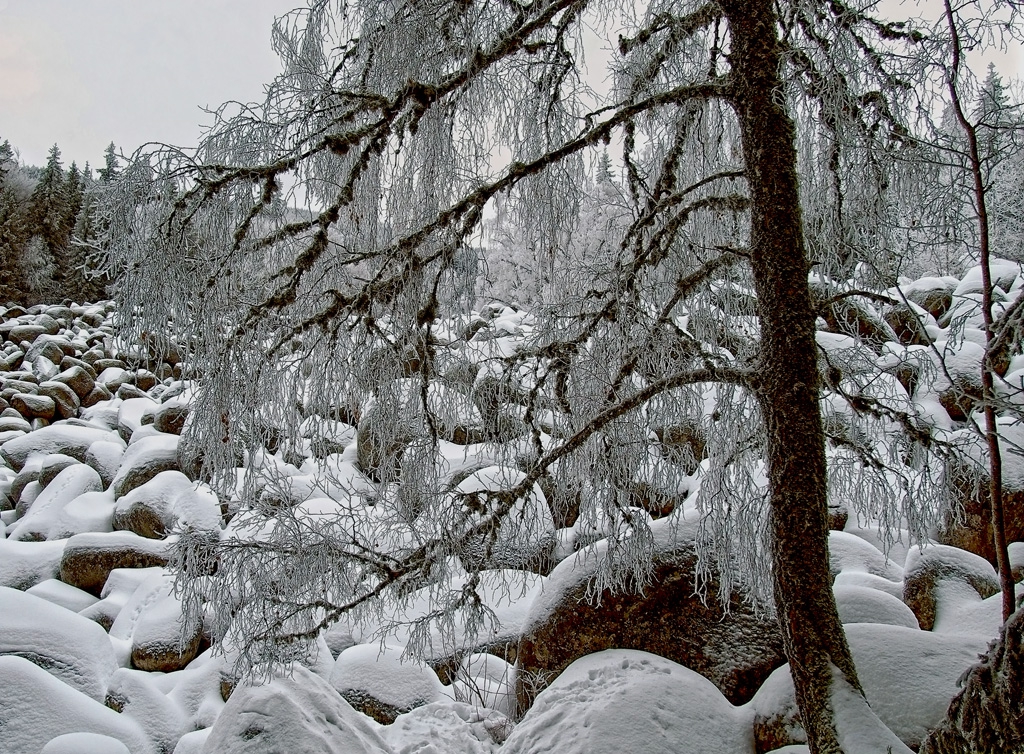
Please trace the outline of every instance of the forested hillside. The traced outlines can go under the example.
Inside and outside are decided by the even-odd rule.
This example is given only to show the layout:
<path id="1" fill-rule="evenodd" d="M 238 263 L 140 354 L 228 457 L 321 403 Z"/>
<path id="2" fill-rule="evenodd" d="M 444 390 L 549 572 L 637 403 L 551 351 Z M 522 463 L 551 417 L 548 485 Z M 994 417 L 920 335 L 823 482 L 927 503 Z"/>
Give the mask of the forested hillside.
<path id="1" fill-rule="evenodd" d="M 103 298 L 109 278 L 99 267 L 95 258 L 96 243 L 103 231 L 103 222 L 98 207 L 98 194 L 117 176 L 118 164 L 112 143 L 107 149 L 104 166 L 95 177 L 88 163 L 82 170 L 74 161 L 65 170 L 57 144 L 52 147 L 46 165 L 42 168 L 20 165 L 15 147 L 5 140 L 0 146 L 0 300 L 26 305 L 70 299 L 80 301 L 98 300 Z"/>

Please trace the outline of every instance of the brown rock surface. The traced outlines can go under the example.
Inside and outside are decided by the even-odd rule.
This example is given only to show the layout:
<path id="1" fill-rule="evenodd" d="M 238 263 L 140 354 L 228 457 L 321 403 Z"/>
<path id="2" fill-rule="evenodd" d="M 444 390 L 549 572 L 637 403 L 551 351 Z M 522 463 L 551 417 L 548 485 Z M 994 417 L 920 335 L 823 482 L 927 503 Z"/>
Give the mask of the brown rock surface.
<path id="1" fill-rule="evenodd" d="M 595 568 L 574 566 L 572 557 L 561 563 L 551 574 L 544 595 L 535 602 L 525 623 L 519 649 L 517 693 L 525 709 L 549 681 L 580 656 L 612 648 L 638 649 L 665 657 L 699 672 L 713 682 L 734 705 L 747 702 L 771 672 L 785 662 L 780 631 L 774 621 L 756 616 L 737 594 L 732 597 L 728 614 L 720 606 L 715 582 L 709 585 L 706 603 L 696 596 L 695 574 L 697 557 L 694 547 L 695 525 L 679 526 L 673 539 L 671 525 L 660 526 L 655 522 L 657 537 L 652 584 L 642 594 L 603 591 L 599 605 L 587 598 L 596 580 Z M 603 554 L 603 543 L 598 543 L 588 555 L 593 565 Z M 586 550 L 575 557 L 584 558 Z"/>

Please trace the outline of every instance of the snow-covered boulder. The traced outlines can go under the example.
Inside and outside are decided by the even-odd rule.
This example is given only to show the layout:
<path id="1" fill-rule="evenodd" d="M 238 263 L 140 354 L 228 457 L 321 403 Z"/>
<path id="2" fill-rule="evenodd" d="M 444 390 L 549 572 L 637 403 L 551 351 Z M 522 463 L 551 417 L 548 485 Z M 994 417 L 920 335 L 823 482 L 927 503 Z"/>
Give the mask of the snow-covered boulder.
<path id="1" fill-rule="evenodd" d="M 102 525 L 103 519 L 110 511 L 101 509 L 98 520 L 90 518 L 88 507 L 70 512 L 66 510 L 74 501 L 87 493 L 100 491 L 102 487 L 99 475 L 89 466 L 78 462 L 62 470 L 43 490 L 24 517 L 20 519 L 8 534 L 11 539 L 32 541 L 62 539 L 88 530 L 91 524 Z"/>
<path id="2" fill-rule="evenodd" d="M 829 531 L 829 559 L 830 569 L 833 575 L 849 571 L 866 573 L 896 582 L 900 581 L 903 575 L 902 568 L 888 558 L 876 547 L 861 537 L 842 531 Z"/>
<path id="3" fill-rule="evenodd" d="M 163 573 L 164 569 L 157 567 L 148 567 L 144 568 L 120 568 L 112 570 L 102 587 L 99 600 L 78 611 L 80 615 L 101 625 L 104 629 L 109 631 L 121 611 L 141 584 L 154 574 Z M 130 650 L 124 652 L 126 657 Z"/>
<path id="4" fill-rule="evenodd" d="M 43 542 L 22 542 L 0 537 L 0 586 L 23 590 L 27 589 L 41 582 L 58 576 L 66 541 L 62 540 Z"/>
<path id="5" fill-rule="evenodd" d="M 374 729 L 374 724 L 358 713 L 324 680 L 302 666 L 296 666 L 290 676 L 276 678 L 267 684 L 258 686 L 241 686 L 236 689 L 213 726 L 203 749 L 204 754 L 277 754 L 282 751 L 291 754 L 391 754 L 391 749 Z"/>
<path id="6" fill-rule="evenodd" d="M 988 453 L 985 443 L 975 436 L 972 429 L 965 429 L 955 433 L 952 439 L 963 443 L 967 454 L 971 457 L 964 468 L 952 468 L 949 476 L 957 482 L 953 485 L 954 503 L 937 538 L 941 543 L 967 550 L 983 557 L 995 565 L 996 561 L 992 523 L 988 473 L 977 470 L 989 468 Z M 998 419 L 1002 471 L 1004 524 L 1007 542 L 1024 541 L 1024 459 L 1018 451 L 1024 441 L 1024 428 L 1013 415 Z"/>
<path id="7" fill-rule="evenodd" d="M 130 532 L 86 533 L 76 535 L 67 540 L 60 563 L 60 577 L 62 581 L 94 594 L 99 595 L 108 576 L 112 570 L 120 568 L 142 568 L 166 565 L 169 559 L 167 542 L 144 538 Z"/>
<path id="8" fill-rule="evenodd" d="M 7 442 L 0 446 L 0 455 L 15 471 L 19 471 L 32 454 L 46 455 L 57 453 L 66 454 L 84 463 L 88 449 L 95 441 L 118 441 L 117 434 L 103 428 L 60 422 L 36 430 L 30 433 Z"/>
<path id="9" fill-rule="evenodd" d="M 97 597 L 77 588 L 56 579 L 47 579 L 26 590 L 27 593 L 46 600 L 54 604 L 76 613 L 89 607 L 98 601 Z"/>
<path id="10" fill-rule="evenodd" d="M 991 564 L 982 557 L 958 548 L 944 545 L 929 545 L 924 547 L 916 546 L 909 551 L 905 567 L 904 601 L 916 615 L 921 628 L 929 632 L 934 626 L 944 591 L 954 593 L 965 590 L 975 593 L 983 599 L 991 596 L 999 591 L 998 578 Z"/>
<path id="11" fill-rule="evenodd" d="M 85 457 L 84 462 L 93 468 L 100 476 L 104 489 L 110 486 L 119 468 L 126 449 L 124 443 L 118 439 L 118 441 L 101 441 L 94 443 L 89 447 Z"/>
<path id="12" fill-rule="evenodd" d="M 177 456 L 179 437 L 161 433 L 141 440 L 130 445 L 123 458 L 119 469 L 111 485 L 117 499 L 154 478 L 160 472 L 179 469 Z"/>
<path id="13" fill-rule="evenodd" d="M 136 721 L 163 751 L 171 752 L 182 735 L 190 730 L 188 718 L 184 710 L 164 693 L 159 684 L 166 676 L 120 667 L 110 679 L 105 704 L 123 715 Z"/>
<path id="14" fill-rule="evenodd" d="M 216 495 L 207 487 L 193 482 L 180 471 L 169 470 L 162 472 L 117 500 L 112 522 L 113 529 L 131 531 L 146 538 L 162 538 L 178 524 L 202 530 L 215 530 L 220 528 L 221 518 L 219 505 Z"/>
<path id="15" fill-rule="evenodd" d="M 957 680 L 977 659 L 986 646 L 986 640 L 976 636 L 944 636 L 916 629 L 887 625 L 857 623 L 847 625 L 845 629 L 862 687 L 872 709 L 886 726 L 907 746 L 916 749 L 930 729 L 942 719 L 951 700 L 958 691 Z M 789 667 L 785 665 L 774 672 L 755 696 L 750 705 L 754 715 L 754 731 L 758 751 L 770 751 L 784 745 L 804 743 L 806 738 L 799 719 Z"/>
<path id="16" fill-rule="evenodd" d="M 188 728 L 192 729 L 209 728 L 214 724 L 236 684 L 231 669 L 231 659 L 221 654 L 214 656 L 212 650 L 207 650 L 182 670 L 164 677 L 174 685 L 166 694 L 185 714 Z"/>
<path id="17" fill-rule="evenodd" d="M 486 707 L 498 711 L 510 718 L 515 716 L 517 704 L 515 689 L 515 667 L 501 658 L 489 653 L 474 653 L 464 657 L 452 683 L 452 690 L 457 700 L 476 706 Z"/>
<path id="18" fill-rule="evenodd" d="M 512 722 L 505 715 L 476 705 L 447 701 L 425 705 L 399 716 L 393 724 L 381 728 L 380 734 L 396 753 L 411 754 L 418 752 L 425 754 L 496 754 L 500 749 L 496 746 L 503 741 L 512 727 Z"/>
<path id="19" fill-rule="evenodd" d="M 117 667 L 113 648 L 107 635 L 100 626 L 59 606 L 33 595 L 0 586 L 0 654 L 17 655 L 30 660 L 77 690 L 98 701 L 103 702 L 109 680 Z"/>
<path id="20" fill-rule="evenodd" d="M 130 642 L 132 665 L 140 670 L 170 672 L 181 669 L 197 656 L 203 634 L 201 621 L 187 618 L 183 613 L 181 601 L 173 592 L 173 574 L 160 570 L 142 582 L 127 601 L 110 628 L 111 637 Z"/>
<path id="21" fill-rule="evenodd" d="M 548 562 L 557 542 L 552 515 L 539 485 L 535 484 L 532 491 L 517 502 L 514 508 L 506 514 L 496 532 L 488 532 L 469 542 L 459 554 L 468 570 L 481 568 L 504 568 L 545 571 L 550 567 Z M 523 481 L 525 474 L 517 469 L 501 466 L 490 466 L 474 472 L 459 483 L 454 492 L 454 505 L 460 505 L 463 510 L 481 517 L 488 515 L 490 507 L 497 503 L 489 499 L 486 493 L 514 488 Z"/>
<path id="22" fill-rule="evenodd" d="M 180 435 L 184 428 L 190 412 L 190 407 L 187 399 L 180 397 L 161 403 L 154 413 L 153 425 L 158 431 L 171 434 Z"/>
<path id="23" fill-rule="evenodd" d="M 348 648 L 339 655 L 330 674 L 330 683 L 353 708 L 373 718 L 381 724 L 390 724 L 401 714 L 418 707 L 444 698 L 445 690 L 434 671 L 426 664 L 413 658 L 403 658 L 403 648 L 388 645 L 364 644 Z"/>
<path id="24" fill-rule="evenodd" d="M 340 647 L 339 652 L 354 644 L 372 641 L 380 635 L 385 642 L 405 647 L 413 640 L 412 629 L 418 627 L 419 656 L 426 660 L 446 682 L 453 677 L 464 656 L 479 652 L 488 652 L 513 657 L 533 599 L 545 589 L 546 578 L 532 572 L 511 570 L 490 570 L 481 572 L 474 589 L 481 605 L 495 620 L 486 620 L 474 631 L 469 613 L 456 613 L 453 620 L 436 612 L 437 605 L 457 603 L 465 597 L 464 591 L 471 577 L 458 571 L 458 563 L 450 563 L 456 572 L 449 583 L 437 584 L 417 590 L 399 607 L 382 610 L 378 620 L 365 620 L 356 625 L 340 622 L 328 631 L 328 641 Z"/>
<path id="25" fill-rule="evenodd" d="M 648 754 L 673 754 L 698 751 L 704 754 L 753 754 L 754 749 L 748 710 L 734 708 L 715 686 L 702 675 L 661 657 L 636 650 L 607 650 L 575 660 L 541 694 L 500 750 L 506 754 L 620 754 L 627 751 Z"/>
<path id="26" fill-rule="evenodd" d="M 537 679 L 551 678 L 580 657 L 606 649 L 625 648 L 647 651 L 683 664 L 710 679 L 733 704 L 749 700 L 767 676 L 785 661 L 777 621 L 760 617 L 734 592 L 728 613 L 722 610 L 717 594 L 717 583 L 709 584 L 706 602 L 698 596 L 695 581 L 697 557 L 695 546 L 698 524 L 665 518 L 652 523 L 654 542 L 652 582 L 641 595 L 604 590 L 597 605 L 592 598 L 602 559 L 606 557 L 606 539 L 561 562 L 549 576 L 543 592 L 535 598 L 523 628 L 518 657 L 517 693 L 526 707 Z"/>
<path id="27" fill-rule="evenodd" d="M 158 749 L 135 721 L 119 714 L 103 704 L 78 691 L 28 660 L 16 655 L 0 655 L 0 720 L 0 745 L 5 754 L 38 754 L 48 742 L 61 735 L 72 733 L 94 733 L 121 740 L 131 754 L 158 754 Z"/>
<path id="28" fill-rule="evenodd" d="M 178 741 L 172 753 L 173 754 L 202 754 L 207 740 L 212 728 L 204 728 L 184 734 Z"/>
<path id="29" fill-rule="evenodd" d="M 80 732 L 59 735 L 48 742 L 39 754 L 132 754 L 127 746 L 119 739 L 110 736 L 94 733 Z"/>
<path id="30" fill-rule="evenodd" d="M 901 626 L 915 629 L 919 628 L 918 621 L 912 610 L 899 599 L 888 593 L 864 586 L 835 585 L 833 589 L 840 619 L 844 624 L 857 623 L 872 623 Z"/>
<path id="31" fill-rule="evenodd" d="M 80 462 L 73 458 L 64 454 L 52 454 L 47 456 L 43 457 L 39 471 L 38 480 L 45 489 L 57 476 L 63 470 Z"/>

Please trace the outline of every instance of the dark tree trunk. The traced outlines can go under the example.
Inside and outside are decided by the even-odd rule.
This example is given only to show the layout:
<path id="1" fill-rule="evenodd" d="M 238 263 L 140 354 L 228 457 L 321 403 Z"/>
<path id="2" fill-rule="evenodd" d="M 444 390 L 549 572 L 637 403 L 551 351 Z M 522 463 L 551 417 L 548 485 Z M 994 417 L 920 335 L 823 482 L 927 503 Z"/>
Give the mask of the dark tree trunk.
<path id="1" fill-rule="evenodd" d="M 775 6 L 772 0 L 728 0 L 722 4 L 730 23 L 731 45 L 730 61 L 734 78 L 734 108 L 739 119 L 751 204 L 751 262 L 758 296 L 762 346 L 759 396 L 767 431 L 775 598 L 801 715 L 812 753 L 841 752 L 831 710 L 832 665 L 837 666 L 856 689 L 860 686 L 834 601 L 829 573 L 825 444 L 819 409 L 815 317 L 808 282 L 809 265 L 803 239 L 797 176 L 794 125 L 785 107 Z"/>

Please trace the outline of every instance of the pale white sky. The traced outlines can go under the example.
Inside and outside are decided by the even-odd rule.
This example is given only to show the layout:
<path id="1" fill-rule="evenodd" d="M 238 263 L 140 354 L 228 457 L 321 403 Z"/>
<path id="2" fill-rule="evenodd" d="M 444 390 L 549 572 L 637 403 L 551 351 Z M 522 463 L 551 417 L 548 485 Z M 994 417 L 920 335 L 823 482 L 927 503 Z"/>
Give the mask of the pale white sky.
<path id="1" fill-rule="evenodd" d="M 127 154 L 148 140 L 193 147 L 209 117 L 199 107 L 214 107 L 228 100 L 252 101 L 262 99 L 263 87 L 280 69 L 269 43 L 272 19 L 302 4 L 304 0 L 0 0 L 0 140 L 9 139 L 26 163 L 43 165 L 49 147 L 56 142 L 62 150 L 64 162 L 100 164 L 105 147 L 111 140 Z M 933 15 L 941 6 L 937 0 L 883 0 L 883 7 L 897 15 Z M 1008 76 L 1020 75 L 1023 55 L 1015 48 L 1008 55 L 997 56 L 1001 70 Z"/>
<path id="2" fill-rule="evenodd" d="M 227 100 L 253 101 L 262 98 L 263 85 L 281 70 L 269 41 L 273 18 L 303 4 L 303 0 L 0 0 L 0 140 L 9 139 L 25 163 L 43 165 L 49 147 L 56 142 L 61 148 L 65 165 L 74 160 L 102 164 L 102 152 L 111 140 L 127 154 L 146 141 L 157 141 L 194 146 L 208 117 L 199 106 L 215 107 Z"/>

